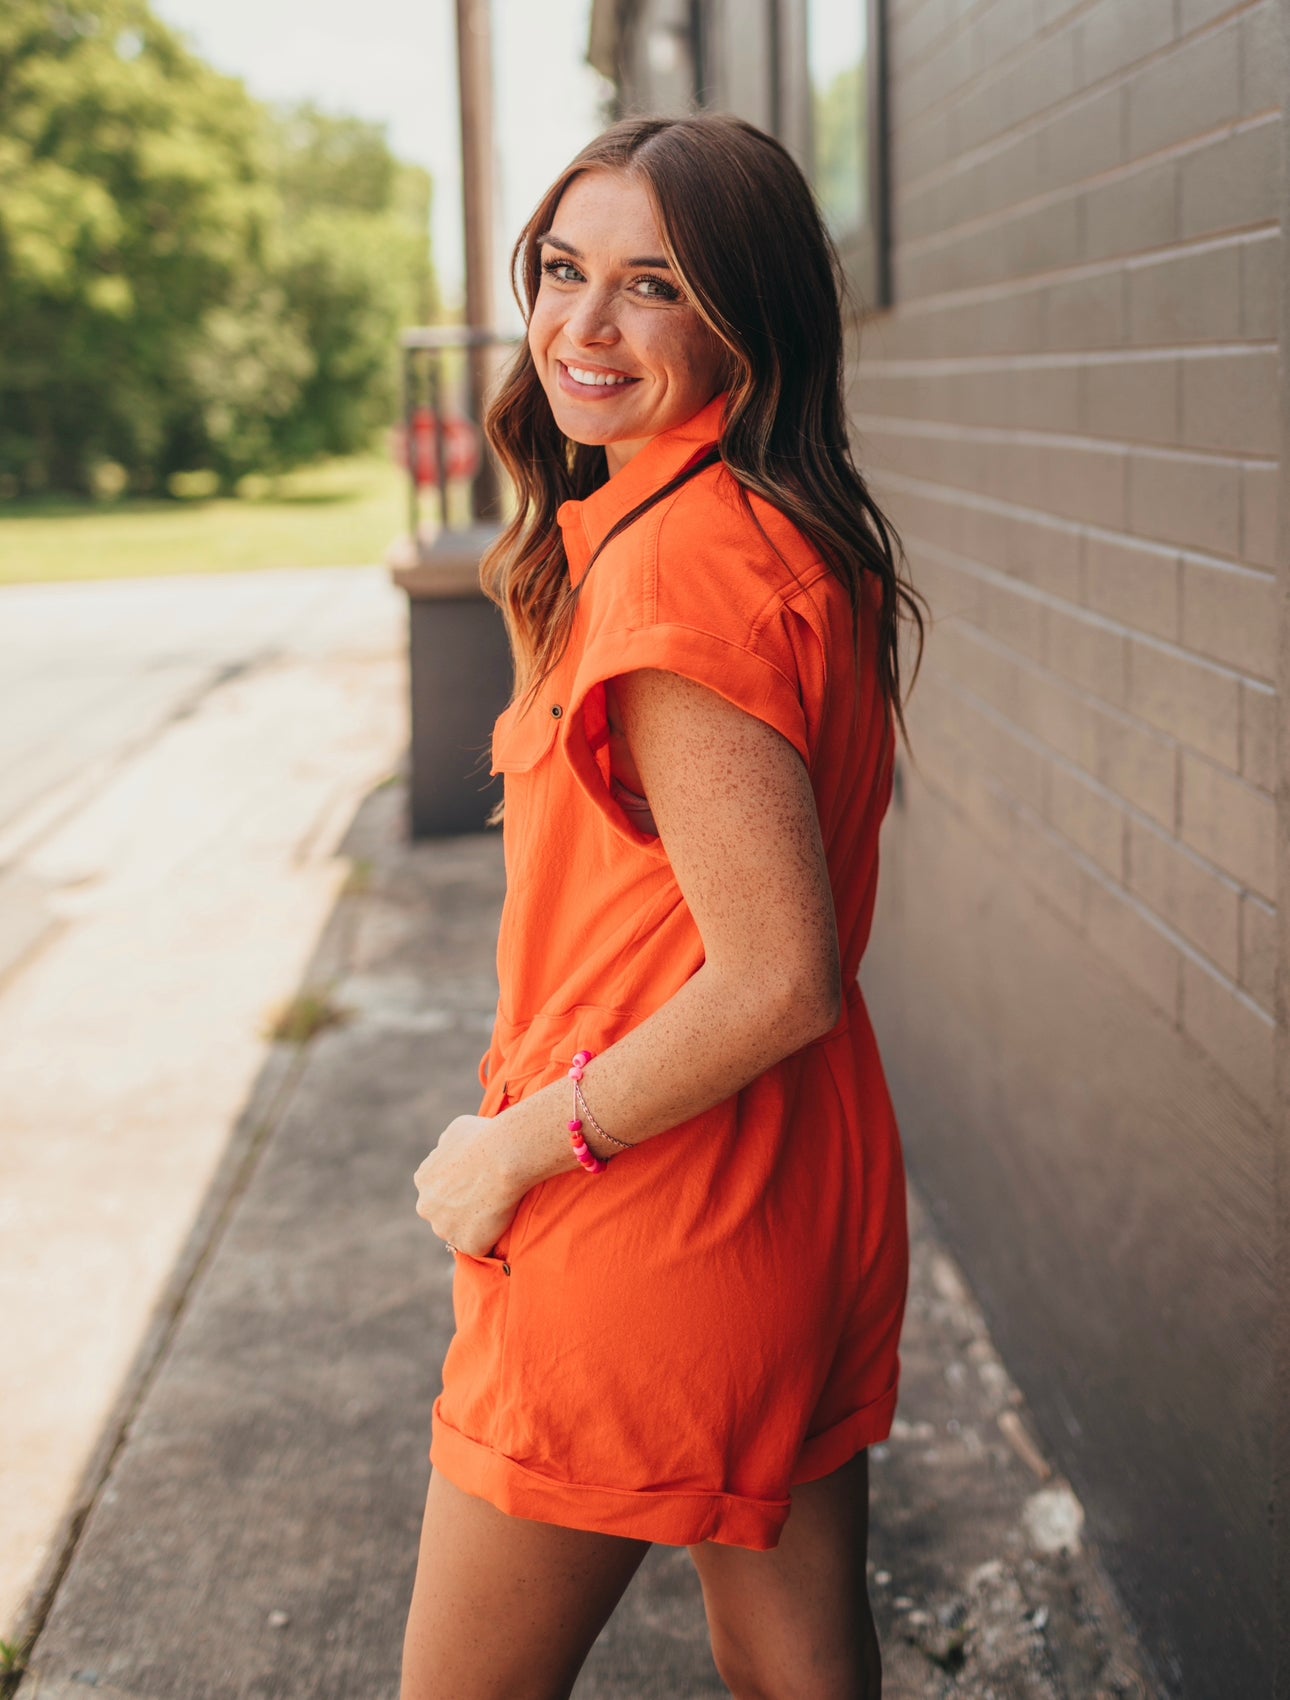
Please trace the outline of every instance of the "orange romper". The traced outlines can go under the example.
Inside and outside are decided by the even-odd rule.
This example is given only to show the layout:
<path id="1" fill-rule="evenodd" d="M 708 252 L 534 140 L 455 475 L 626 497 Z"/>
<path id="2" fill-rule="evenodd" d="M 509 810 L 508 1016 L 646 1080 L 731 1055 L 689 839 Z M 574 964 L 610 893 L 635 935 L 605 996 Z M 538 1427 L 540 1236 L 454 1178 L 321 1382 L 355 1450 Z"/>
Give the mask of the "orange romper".
<path id="1" fill-rule="evenodd" d="M 575 1169 L 533 1186 L 490 1255 L 455 1257 L 453 1335 L 433 1413 L 431 1463 L 459 1487 L 523 1518 L 679 1546 L 709 1541 L 762 1550 L 776 1546 L 793 1485 L 822 1477 L 889 1433 L 895 1408 L 908 1261 L 904 1171 L 898 1130 L 872 1027 L 856 979 L 874 911 L 880 826 L 892 789 L 894 742 L 884 723 L 875 664 L 875 595 L 861 618 L 864 661 L 856 675 L 848 595 L 788 519 L 755 495 L 751 506 L 776 548 L 759 532 L 723 466 L 708 467 L 621 532 L 586 571 L 593 548 L 619 520 L 717 441 L 724 395 L 658 437 L 597 491 L 558 510 L 572 581 L 583 584 L 568 651 L 525 714 L 506 708 L 493 731 L 493 771 L 504 774 L 506 892 L 498 945 L 500 996 L 492 1041 L 479 1069 L 485 1116 L 564 1076 L 577 1049 L 601 1052 L 667 1001 L 704 962 L 703 944 L 659 838 L 640 830 L 611 792 L 604 680 L 646 666 L 691 676 L 777 729 L 799 752 L 811 776 L 833 888 L 847 997 L 839 1024 L 714 1107 L 614 1158 L 599 1177 Z"/>

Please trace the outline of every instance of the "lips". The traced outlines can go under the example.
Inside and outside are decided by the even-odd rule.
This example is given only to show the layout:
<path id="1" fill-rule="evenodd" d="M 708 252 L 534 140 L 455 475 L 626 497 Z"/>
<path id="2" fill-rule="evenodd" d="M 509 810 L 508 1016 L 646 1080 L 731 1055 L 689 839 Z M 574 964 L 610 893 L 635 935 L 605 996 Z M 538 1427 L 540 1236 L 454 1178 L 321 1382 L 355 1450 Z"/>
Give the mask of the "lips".
<path id="1" fill-rule="evenodd" d="M 633 375 L 605 368 L 590 366 L 584 367 L 576 363 L 557 361 L 560 385 L 566 392 L 586 396 L 597 396 L 622 392 L 638 381 Z"/>

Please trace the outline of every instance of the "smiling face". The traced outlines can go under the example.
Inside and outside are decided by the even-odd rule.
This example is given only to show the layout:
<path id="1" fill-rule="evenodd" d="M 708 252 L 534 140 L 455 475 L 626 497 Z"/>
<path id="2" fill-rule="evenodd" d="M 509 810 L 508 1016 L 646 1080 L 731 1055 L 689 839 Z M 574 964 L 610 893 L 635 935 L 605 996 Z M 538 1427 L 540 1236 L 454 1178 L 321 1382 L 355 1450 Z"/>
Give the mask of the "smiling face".
<path id="1" fill-rule="evenodd" d="M 598 168 L 577 175 L 560 197 L 551 230 L 541 235 L 541 283 L 528 328 L 529 350 L 558 427 L 572 442 L 604 446 L 611 476 L 658 434 L 688 420 L 725 387 L 728 374 L 725 349 L 684 295 L 667 261 L 655 211 L 645 185 L 629 175 Z"/>

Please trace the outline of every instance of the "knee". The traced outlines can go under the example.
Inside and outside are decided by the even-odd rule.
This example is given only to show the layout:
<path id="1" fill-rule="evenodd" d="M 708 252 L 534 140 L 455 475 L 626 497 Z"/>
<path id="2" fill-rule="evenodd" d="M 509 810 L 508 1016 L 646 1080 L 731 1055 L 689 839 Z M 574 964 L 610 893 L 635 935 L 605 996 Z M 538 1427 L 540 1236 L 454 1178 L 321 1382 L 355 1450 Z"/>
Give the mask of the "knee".
<path id="1" fill-rule="evenodd" d="M 754 1650 L 721 1633 L 712 1632 L 712 1653 L 719 1675 L 735 1700 L 881 1700 L 882 1684 L 881 1661 L 876 1640 L 862 1649 L 860 1658 L 813 1660 L 805 1650 L 799 1660 L 783 1652 L 768 1657 L 765 1650 Z"/>
<path id="2" fill-rule="evenodd" d="M 777 1700 L 775 1689 L 766 1686 L 756 1660 L 750 1657 L 747 1649 L 730 1637 L 714 1629 L 711 1634 L 712 1655 L 719 1675 L 734 1700 Z"/>

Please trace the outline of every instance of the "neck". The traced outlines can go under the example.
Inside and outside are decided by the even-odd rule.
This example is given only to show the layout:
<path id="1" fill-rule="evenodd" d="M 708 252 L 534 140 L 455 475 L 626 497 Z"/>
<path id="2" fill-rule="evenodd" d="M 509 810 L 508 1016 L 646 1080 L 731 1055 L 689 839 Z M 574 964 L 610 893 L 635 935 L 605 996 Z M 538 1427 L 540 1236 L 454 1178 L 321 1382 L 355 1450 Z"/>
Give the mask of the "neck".
<path id="1" fill-rule="evenodd" d="M 651 439 L 644 438 L 635 440 L 614 442 L 605 445 L 606 460 L 609 476 L 612 477 L 621 470 L 645 448 Z"/>

